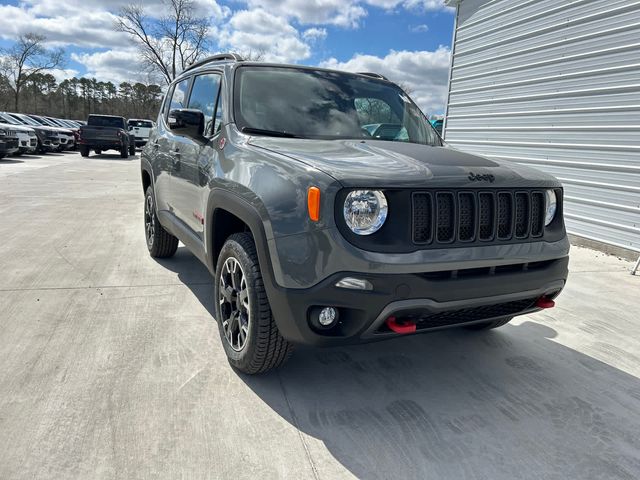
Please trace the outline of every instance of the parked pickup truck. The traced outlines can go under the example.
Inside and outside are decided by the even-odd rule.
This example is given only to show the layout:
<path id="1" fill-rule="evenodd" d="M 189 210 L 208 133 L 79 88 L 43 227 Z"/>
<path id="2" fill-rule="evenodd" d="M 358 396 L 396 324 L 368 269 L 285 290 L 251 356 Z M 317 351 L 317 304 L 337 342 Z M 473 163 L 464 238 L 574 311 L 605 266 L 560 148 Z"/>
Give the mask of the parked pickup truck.
<path id="1" fill-rule="evenodd" d="M 135 155 L 135 137 L 129 133 L 126 119 L 124 117 L 101 115 L 89 115 L 87 125 L 80 127 L 79 138 L 80 153 L 84 157 L 89 157 L 91 150 L 100 155 L 104 150 L 116 150 L 120 152 L 121 158 L 128 158 L 129 155 Z"/>
<path id="2" fill-rule="evenodd" d="M 148 140 L 151 131 L 154 127 L 154 123 L 150 120 L 140 119 L 128 119 L 128 125 L 129 129 L 132 135 L 134 135 L 135 140 L 135 144 L 137 147 L 141 147 L 145 146 Z"/>

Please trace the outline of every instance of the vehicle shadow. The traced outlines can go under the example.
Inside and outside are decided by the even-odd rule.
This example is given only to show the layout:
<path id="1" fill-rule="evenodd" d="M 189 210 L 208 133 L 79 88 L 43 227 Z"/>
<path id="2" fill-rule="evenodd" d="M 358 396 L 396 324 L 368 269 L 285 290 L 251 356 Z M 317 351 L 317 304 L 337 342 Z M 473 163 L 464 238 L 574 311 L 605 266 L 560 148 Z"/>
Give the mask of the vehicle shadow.
<path id="1" fill-rule="evenodd" d="M 5 157 L 1 159 L 0 160 L 0 165 L 5 164 L 17 164 L 24 163 L 24 160 L 19 160 L 15 158 L 11 157 L 12 158 Z"/>
<path id="2" fill-rule="evenodd" d="M 640 478 L 640 380 L 632 375 L 557 342 L 557 331 L 532 319 L 547 318 L 543 312 L 493 331 L 478 332 L 456 329 L 368 344 L 322 349 L 297 347 L 288 363 L 276 371 L 257 376 L 237 375 L 266 405 L 301 432 L 308 462 L 319 478 L 340 478 L 348 473 L 358 478 L 441 479 Z M 157 262 L 175 273 L 213 317 L 212 279 L 209 271 L 183 246 L 173 258 Z M 616 351 L 616 346 L 599 339 L 599 351 Z"/>
<path id="3" fill-rule="evenodd" d="M 169 259 L 155 259 L 157 263 L 169 270 L 177 273 L 179 281 L 188 287 L 213 318 L 214 314 L 213 291 L 213 278 L 207 268 L 184 246 L 180 246 L 174 256 Z"/>
<path id="4" fill-rule="evenodd" d="M 85 159 L 92 160 L 90 159 L 99 160 L 121 161 L 125 162 L 128 161 L 132 161 L 137 159 L 140 157 L 137 155 L 130 156 L 127 158 L 121 158 L 119 153 L 109 154 L 102 153 L 98 155 L 96 154 L 92 154 Z"/>
<path id="5" fill-rule="evenodd" d="M 303 432 L 310 461 L 322 478 L 336 478 L 342 467 L 358 478 L 438 479 L 479 478 L 485 479 L 544 478 L 640 478 L 640 381 L 636 377 L 553 341 L 557 334 L 553 329 L 530 320 L 480 334 L 458 329 L 401 338 L 373 344 L 329 349 L 300 348 L 280 371 L 254 377 L 238 374 L 241 379 L 281 417 Z M 326 449 L 336 461 L 324 469 Z"/>

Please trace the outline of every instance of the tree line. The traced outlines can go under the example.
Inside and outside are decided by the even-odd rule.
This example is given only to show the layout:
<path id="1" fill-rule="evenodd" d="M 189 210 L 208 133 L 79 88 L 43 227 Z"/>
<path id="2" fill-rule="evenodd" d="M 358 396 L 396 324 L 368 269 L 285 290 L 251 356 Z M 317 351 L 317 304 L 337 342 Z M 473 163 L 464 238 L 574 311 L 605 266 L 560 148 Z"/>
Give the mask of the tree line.
<path id="1" fill-rule="evenodd" d="M 163 93 L 159 85 L 123 82 L 117 85 L 109 81 L 105 82 L 92 78 L 70 78 L 58 83 L 52 74 L 40 72 L 29 76 L 21 87 L 17 102 L 18 108 L 15 108 L 15 87 L 7 76 L 0 74 L 0 111 L 16 111 L 20 113 L 39 114 L 62 118 L 78 119 L 83 120 L 91 113 L 98 114 L 120 115 L 130 118 L 147 118 L 156 120 Z"/>

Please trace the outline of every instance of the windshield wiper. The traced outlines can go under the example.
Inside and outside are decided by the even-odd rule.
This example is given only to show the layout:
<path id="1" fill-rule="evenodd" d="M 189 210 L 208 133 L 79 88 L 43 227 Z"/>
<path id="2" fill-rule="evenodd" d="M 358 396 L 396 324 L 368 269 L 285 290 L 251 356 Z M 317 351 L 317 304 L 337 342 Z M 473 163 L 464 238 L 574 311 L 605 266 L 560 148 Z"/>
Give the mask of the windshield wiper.
<path id="1" fill-rule="evenodd" d="M 304 137 L 283 131 L 263 129 L 250 127 L 243 127 L 240 132 L 251 134 L 263 135 L 270 136 L 288 138 L 304 138 Z"/>

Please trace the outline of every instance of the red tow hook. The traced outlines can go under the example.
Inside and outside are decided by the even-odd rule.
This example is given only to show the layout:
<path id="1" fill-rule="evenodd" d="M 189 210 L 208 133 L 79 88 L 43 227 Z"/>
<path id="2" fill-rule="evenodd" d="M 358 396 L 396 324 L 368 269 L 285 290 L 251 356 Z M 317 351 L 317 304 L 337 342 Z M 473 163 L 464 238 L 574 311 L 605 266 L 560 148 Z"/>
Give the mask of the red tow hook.
<path id="1" fill-rule="evenodd" d="M 386 324 L 390 330 L 394 332 L 399 334 L 403 334 L 414 333 L 416 330 L 416 323 L 410 320 L 404 321 L 399 322 L 395 317 L 391 316 L 386 320 Z"/>
<path id="2" fill-rule="evenodd" d="M 555 302 L 551 299 L 543 296 L 544 297 L 541 297 L 537 300 L 535 305 L 540 308 L 545 309 L 552 308 L 555 306 Z"/>

